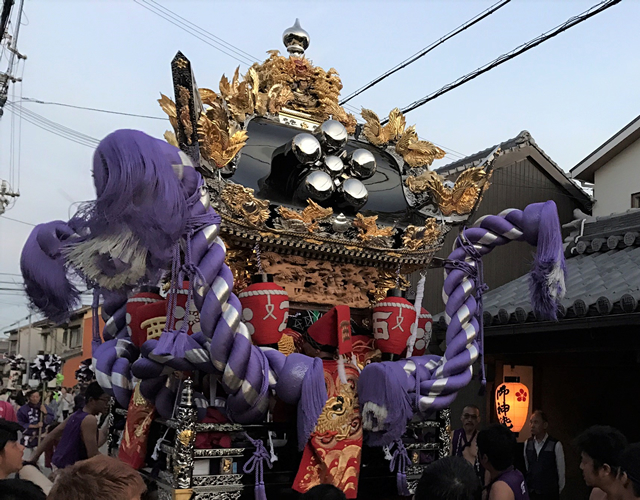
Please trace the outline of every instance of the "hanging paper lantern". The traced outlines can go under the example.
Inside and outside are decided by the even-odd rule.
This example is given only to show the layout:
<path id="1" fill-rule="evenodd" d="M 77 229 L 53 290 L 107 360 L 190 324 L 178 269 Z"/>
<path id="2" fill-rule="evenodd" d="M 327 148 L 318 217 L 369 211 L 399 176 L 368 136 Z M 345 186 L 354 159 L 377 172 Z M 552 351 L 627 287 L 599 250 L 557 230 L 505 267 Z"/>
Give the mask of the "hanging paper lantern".
<path id="1" fill-rule="evenodd" d="M 62 366 L 62 361 L 60 357 L 54 354 L 41 354 L 36 356 L 35 360 L 30 366 L 31 374 L 31 378 L 34 379 L 46 382 L 53 380 L 60 371 Z"/>
<path id="2" fill-rule="evenodd" d="M 425 309 L 421 307 L 421 312 L 418 318 L 417 334 L 412 355 L 415 356 L 420 356 L 424 354 L 429 344 L 432 333 L 432 324 L 433 322 L 431 314 Z"/>
<path id="3" fill-rule="evenodd" d="M 141 336 L 140 324 L 145 320 L 140 320 L 140 310 L 146 306 L 160 302 L 164 302 L 164 300 L 159 294 L 159 287 L 141 287 L 139 292 L 128 299 L 126 306 L 126 317 L 127 331 L 134 342 L 138 347 L 142 344 L 138 344 L 139 340 L 146 341 L 146 332 Z M 166 302 L 164 305 L 166 309 Z M 142 317 L 147 316 L 143 314 Z"/>
<path id="4" fill-rule="evenodd" d="M 260 346 L 276 344 L 280 341 L 286 329 L 289 311 L 289 298 L 286 291 L 275 283 L 272 275 L 260 274 L 252 277 L 253 283 L 242 291 L 238 296 L 242 307 L 242 314 L 244 322 L 251 335 L 253 344 Z"/>
<path id="5" fill-rule="evenodd" d="M 528 414 L 530 397 L 529 389 L 523 384 L 516 382 L 508 382 L 497 385 L 496 394 L 496 409 L 499 422 L 506 426 L 515 433 L 519 433 L 526 422 Z"/>
<path id="6" fill-rule="evenodd" d="M 92 364 L 92 359 L 90 358 L 82 361 L 78 369 L 75 373 L 75 377 L 78 382 L 83 384 L 87 384 L 95 380 L 95 375 L 94 370 Z"/>
<path id="7" fill-rule="evenodd" d="M 416 312 L 413 305 L 409 301 L 402 297 L 402 292 L 397 289 L 390 289 L 386 298 L 376 304 L 373 310 L 373 331 L 376 348 L 380 350 L 383 354 L 383 359 L 394 359 L 400 356 L 406 350 L 407 342 L 411 334 L 411 330 L 416 318 Z"/>

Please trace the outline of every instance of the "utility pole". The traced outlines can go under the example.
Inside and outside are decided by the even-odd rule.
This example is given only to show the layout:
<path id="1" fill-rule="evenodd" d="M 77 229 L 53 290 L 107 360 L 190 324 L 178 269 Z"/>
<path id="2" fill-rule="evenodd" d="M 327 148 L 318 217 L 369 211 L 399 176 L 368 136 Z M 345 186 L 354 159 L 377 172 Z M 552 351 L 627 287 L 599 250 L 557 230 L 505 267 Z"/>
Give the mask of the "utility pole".
<path id="1" fill-rule="evenodd" d="M 6 72 L 0 72 L 0 118 L 3 114 L 3 108 L 7 101 L 9 84 L 21 81 L 21 79 L 11 74 L 16 57 L 19 59 L 26 59 L 26 56 L 20 53 L 17 48 L 18 37 L 20 29 L 24 3 L 24 0 L 21 0 L 17 18 L 17 22 L 14 34 L 12 38 L 6 30 L 11 10 L 14 0 L 4 0 L 2 12 L 0 15 L 0 23 L 2 26 L 2 30 L 0 33 L 0 43 L 6 43 L 8 49 L 11 54 L 9 58 L 9 64 Z"/>

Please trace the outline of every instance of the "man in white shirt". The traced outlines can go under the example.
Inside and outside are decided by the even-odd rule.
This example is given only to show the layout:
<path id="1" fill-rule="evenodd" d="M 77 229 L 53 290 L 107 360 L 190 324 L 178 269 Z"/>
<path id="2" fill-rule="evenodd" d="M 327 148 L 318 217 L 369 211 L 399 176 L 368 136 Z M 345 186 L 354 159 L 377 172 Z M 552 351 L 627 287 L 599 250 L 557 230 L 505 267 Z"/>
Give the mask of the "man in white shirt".
<path id="1" fill-rule="evenodd" d="M 548 425 L 548 420 L 544 412 L 537 410 L 532 414 L 530 421 L 532 437 L 525 442 L 524 453 L 527 484 L 531 500 L 558 500 L 559 496 L 565 485 L 565 462 L 562 444 L 547 433 Z"/>

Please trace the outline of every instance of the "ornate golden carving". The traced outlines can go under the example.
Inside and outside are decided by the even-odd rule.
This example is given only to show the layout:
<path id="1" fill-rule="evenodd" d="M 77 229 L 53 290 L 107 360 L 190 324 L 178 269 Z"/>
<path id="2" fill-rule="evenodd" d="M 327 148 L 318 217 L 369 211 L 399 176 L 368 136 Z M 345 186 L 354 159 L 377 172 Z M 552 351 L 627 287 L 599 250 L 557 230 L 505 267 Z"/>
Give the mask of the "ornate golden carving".
<path id="1" fill-rule="evenodd" d="M 198 123 L 198 138 L 200 145 L 200 151 L 205 159 L 213 161 L 218 168 L 222 168 L 235 158 L 245 144 L 248 138 L 247 132 L 237 127 L 234 123 L 230 123 L 221 103 L 214 102 L 212 106 L 205 112 L 201 114 Z"/>
<path id="2" fill-rule="evenodd" d="M 278 211 L 283 219 L 288 220 L 298 220 L 303 222 L 311 234 L 319 227 L 319 222 L 328 219 L 333 213 L 333 208 L 323 208 L 311 199 L 307 199 L 308 206 L 301 212 L 296 211 L 283 206 L 279 207 Z"/>
<path id="3" fill-rule="evenodd" d="M 425 226 L 419 227 L 411 225 L 407 227 L 403 236 L 403 245 L 408 249 L 413 250 L 417 250 L 426 246 L 430 246 L 437 242 L 442 234 L 442 231 L 435 219 L 431 218 L 425 224 Z"/>
<path id="4" fill-rule="evenodd" d="M 410 286 L 409 280 L 402 274 L 398 276 L 397 272 L 388 270 L 381 270 L 377 281 L 374 288 L 369 291 L 373 295 L 372 305 L 384 299 L 389 289 L 396 288 L 403 290 L 407 290 Z"/>
<path id="5" fill-rule="evenodd" d="M 157 100 L 162 110 L 167 114 L 170 122 L 175 131 L 178 126 L 176 106 L 174 102 L 170 98 L 165 95 L 161 93 L 161 98 Z"/>
<path id="6" fill-rule="evenodd" d="M 191 440 L 195 438 L 194 433 L 194 431 L 189 429 L 185 429 L 178 433 L 178 440 L 185 446 L 189 446 Z"/>
<path id="7" fill-rule="evenodd" d="M 230 268 L 233 274 L 234 284 L 234 289 L 241 290 L 245 288 L 251 284 L 250 276 L 253 269 L 252 265 L 254 261 L 251 250 L 228 248 L 225 257 L 225 262 Z"/>
<path id="8" fill-rule="evenodd" d="M 460 174 L 452 188 L 445 187 L 443 177 L 431 171 L 427 171 L 417 176 L 407 178 L 406 184 L 413 193 L 421 193 L 429 189 L 441 212 L 446 216 L 456 213 L 462 215 L 469 213 L 473 208 L 484 189 L 488 188 L 490 175 L 486 173 L 483 166 L 466 169 Z"/>
<path id="9" fill-rule="evenodd" d="M 261 260 L 264 271 L 275 276 L 276 282 L 286 290 L 291 302 L 332 306 L 336 304 L 342 304 L 354 308 L 368 308 L 370 304 L 370 298 L 367 291 L 374 289 L 378 280 L 379 272 L 375 267 L 367 267 L 354 264 L 340 263 L 272 252 L 262 252 Z"/>
<path id="10" fill-rule="evenodd" d="M 375 238 L 382 237 L 390 237 L 393 233 L 393 227 L 378 227 L 377 222 L 378 216 L 365 217 L 360 213 L 358 213 L 353 222 L 354 227 L 358 228 L 359 232 L 358 237 L 363 241 L 370 241 Z"/>
<path id="11" fill-rule="evenodd" d="M 428 141 L 424 141 L 419 139 L 414 126 L 406 128 L 406 119 L 397 107 L 389 113 L 389 121 L 385 126 L 381 125 L 379 117 L 373 111 L 363 108 L 361 113 L 366 122 L 363 128 L 363 133 L 370 143 L 377 146 L 384 146 L 390 143 L 395 143 L 395 150 L 411 168 L 431 165 L 435 159 L 442 159 L 446 153 L 440 148 Z"/>
<path id="12" fill-rule="evenodd" d="M 256 227 L 261 227 L 269 218 L 269 201 L 257 199 L 254 195 L 254 190 L 238 184 L 227 184 L 221 194 L 221 199 L 230 210 L 234 214 L 241 217 L 243 220 Z"/>

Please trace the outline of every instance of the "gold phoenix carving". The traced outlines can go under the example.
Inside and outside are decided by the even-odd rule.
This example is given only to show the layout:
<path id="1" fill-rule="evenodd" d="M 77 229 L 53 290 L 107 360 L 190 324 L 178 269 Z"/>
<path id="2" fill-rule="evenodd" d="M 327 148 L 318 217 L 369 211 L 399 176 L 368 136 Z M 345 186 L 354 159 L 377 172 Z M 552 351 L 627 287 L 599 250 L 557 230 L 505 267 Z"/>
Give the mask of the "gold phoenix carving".
<path id="1" fill-rule="evenodd" d="M 395 143 L 395 150 L 411 168 L 430 166 L 435 159 L 442 159 L 446 153 L 440 148 L 428 141 L 420 140 L 415 130 L 415 126 L 406 127 L 406 121 L 404 115 L 397 107 L 389 113 L 389 122 L 382 126 L 378 115 L 373 111 L 363 108 L 361 113 L 366 123 L 363 127 L 363 133 L 369 142 L 377 147 L 385 146 L 390 143 Z"/>

